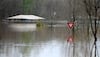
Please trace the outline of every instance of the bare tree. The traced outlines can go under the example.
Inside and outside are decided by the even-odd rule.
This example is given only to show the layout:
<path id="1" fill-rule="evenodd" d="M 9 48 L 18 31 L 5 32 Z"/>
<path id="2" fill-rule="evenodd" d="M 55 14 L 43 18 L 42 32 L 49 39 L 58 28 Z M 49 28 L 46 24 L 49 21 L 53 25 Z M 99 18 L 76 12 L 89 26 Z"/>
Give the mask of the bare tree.
<path id="1" fill-rule="evenodd" d="M 83 0 L 84 2 L 86 13 L 88 14 L 90 23 L 91 30 L 94 37 L 94 44 L 93 44 L 95 48 L 95 52 L 94 56 L 96 57 L 96 53 L 97 45 L 96 47 L 97 37 L 98 25 L 97 20 L 98 22 L 98 11 L 100 7 L 99 4 L 100 6 L 100 0 Z M 91 53 L 90 56 L 91 57 Z"/>

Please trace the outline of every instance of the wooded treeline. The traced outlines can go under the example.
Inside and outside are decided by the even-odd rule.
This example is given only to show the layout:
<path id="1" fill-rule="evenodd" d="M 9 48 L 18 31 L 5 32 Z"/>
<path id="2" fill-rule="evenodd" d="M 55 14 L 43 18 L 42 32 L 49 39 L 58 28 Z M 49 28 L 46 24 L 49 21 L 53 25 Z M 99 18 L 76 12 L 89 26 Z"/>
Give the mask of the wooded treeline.
<path id="1" fill-rule="evenodd" d="M 19 14 L 33 14 L 44 17 L 48 19 L 67 19 L 73 16 L 71 16 L 72 12 L 71 14 L 71 9 L 70 0 L 2 0 L 0 3 L 0 19 L 3 19 L 9 17 L 7 16 L 11 16 Z M 77 3 L 77 8 L 76 6 L 77 10 L 76 9 L 77 14 L 75 15 L 79 16 L 80 15 L 84 15 L 81 13 L 84 13 L 84 11 L 82 11 L 82 9 L 81 5 L 78 4 L 82 4 L 79 2 L 81 1 L 79 0 L 76 1 L 80 1 L 78 2 Z M 56 14 L 54 17 L 55 12 Z"/>

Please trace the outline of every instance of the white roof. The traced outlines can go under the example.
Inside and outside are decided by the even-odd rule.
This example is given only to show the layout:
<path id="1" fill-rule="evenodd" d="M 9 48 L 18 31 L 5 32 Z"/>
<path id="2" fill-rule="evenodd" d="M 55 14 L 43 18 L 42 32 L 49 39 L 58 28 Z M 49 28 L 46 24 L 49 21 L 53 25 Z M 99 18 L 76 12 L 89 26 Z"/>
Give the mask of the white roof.
<path id="1" fill-rule="evenodd" d="M 8 19 L 30 19 L 34 20 L 45 19 L 45 18 L 33 15 L 19 15 L 10 17 L 6 18 Z"/>

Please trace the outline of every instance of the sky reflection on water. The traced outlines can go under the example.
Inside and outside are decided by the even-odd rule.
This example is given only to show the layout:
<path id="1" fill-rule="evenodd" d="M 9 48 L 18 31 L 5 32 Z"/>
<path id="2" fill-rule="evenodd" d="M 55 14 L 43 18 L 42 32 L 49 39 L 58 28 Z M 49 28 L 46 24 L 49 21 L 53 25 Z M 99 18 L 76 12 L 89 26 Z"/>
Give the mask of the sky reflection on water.
<path id="1" fill-rule="evenodd" d="M 66 28 L 66 27 L 57 27 L 57 28 L 56 27 L 53 27 L 53 28 L 44 28 L 40 30 L 37 29 L 34 31 L 33 30 L 31 31 L 31 29 L 27 28 L 28 27 L 28 25 L 25 25 L 24 28 L 20 27 L 20 25 L 23 26 L 23 25 L 20 24 L 20 25 L 13 24 L 16 25 L 16 26 L 11 25 L 11 28 L 14 28 L 15 29 L 15 31 L 9 28 L 9 26 L 8 27 L 5 27 L 5 29 L 3 29 L 4 27 L 3 28 L 2 27 L 1 28 L 3 31 L 0 31 L 0 33 L 3 33 L 3 34 L 1 34 L 1 36 L 2 37 L 0 41 L 0 57 L 73 57 L 73 54 L 76 54 L 74 55 L 75 57 L 84 57 L 86 55 L 86 57 L 89 57 L 89 53 L 92 46 L 93 45 L 93 37 L 91 35 L 90 40 L 87 40 L 87 38 L 84 36 L 85 35 L 83 31 L 81 31 L 81 29 L 80 30 L 78 30 L 78 32 L 77 31 L 75 35 L 78 35 L 75 37 L 75 45 L 71 44 L 67 42 L 67 37 L 69 37 L 71 35 L 71 32 L 69 31 L 69 29 Z M 99 44 L 100 41 L 99 41 L 100 40 L 98 36 L 97 49 L 98 49 L 98 54 L 100 54 L 99 50 L 100 51 L 100 45 Z M 31 24 L 31 26 L 29 26 L 29 27 L 34 28 L 34 27 L 31 27 L 33 25 Z M 73 53 L 73 50 L 75 49 L 75 53 Z M 16 31 L 16 29 L 15 28 L 17 28 L 19 31 Z M 23 29 L 26 28 L 24 31 Z M 17 28 L 17 27 L 20 27 L 20 28 Z M 18 29 L 21 29 L 21 30 Z M 80 33 L 78 34 L 78 33 Z M 73 48 L 75 48 L 73 49 Z M 28 30 L 27 30 L 28 29 Z M 21 30 L 22 30 L 22 31 Z M 99 56 L 100 56 L 100 55 Z"/>

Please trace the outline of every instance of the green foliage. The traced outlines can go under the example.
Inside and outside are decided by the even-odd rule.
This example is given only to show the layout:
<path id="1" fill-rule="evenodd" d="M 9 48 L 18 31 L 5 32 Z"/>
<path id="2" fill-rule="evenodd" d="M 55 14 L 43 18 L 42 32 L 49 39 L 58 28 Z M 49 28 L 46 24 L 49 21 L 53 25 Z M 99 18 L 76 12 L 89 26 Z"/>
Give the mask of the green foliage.
<path id="1" fill-rule="evenodd" d="M 29 13 L 31 9 L 31 6 L 33 3 L 32 4 L 33 0 L 23 0 L 23 9 L 25 14 L 28 14 Z"/>
<path id="2" fill-rule="evenodd" d="M 45 25 L 41 22 L 43 21 L 38 21 L 36 25 L 38 27 L 43 27 Z"/>
<path id="3" fill-rule="evenodd" d="M 33 1 L 31 0 L 24 0 L 23 2 L 26 4 L 29 4 Z"/>

